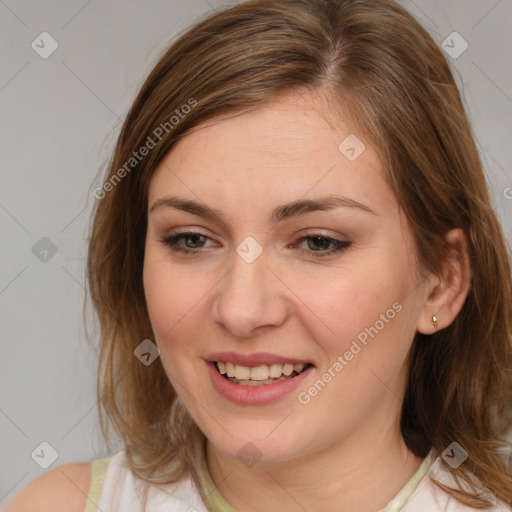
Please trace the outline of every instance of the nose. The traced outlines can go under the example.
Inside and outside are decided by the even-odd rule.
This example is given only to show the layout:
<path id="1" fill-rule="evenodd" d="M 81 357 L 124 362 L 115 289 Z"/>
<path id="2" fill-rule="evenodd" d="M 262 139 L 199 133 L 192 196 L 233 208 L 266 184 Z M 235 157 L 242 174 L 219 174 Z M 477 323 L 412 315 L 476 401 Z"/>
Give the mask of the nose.
<path id="1" fill-rule="evenodd" d="M 253 336 L 257 332 L 282 325 L 286 320 L 288 304 L 283 294 L 286 288 L 280 280 L 270 269 L 268 265 L 272 266 L 264 250 L 257 259 L 248 264 L 237 252 L 233 250 L 233 263 L 230 269 L 216 288 L 217 294 L 212 304 L 212 312 L 214 320 L 225 328 L 234 336 L 240 338 L 247 338 Z"/>

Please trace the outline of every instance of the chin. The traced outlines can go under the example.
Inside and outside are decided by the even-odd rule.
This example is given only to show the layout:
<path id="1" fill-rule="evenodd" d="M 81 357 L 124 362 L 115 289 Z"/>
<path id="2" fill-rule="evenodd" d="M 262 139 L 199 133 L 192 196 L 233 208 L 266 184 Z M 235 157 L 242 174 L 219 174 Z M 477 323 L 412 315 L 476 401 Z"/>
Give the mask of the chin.
<path id="1" fill-rule="evenodd" d="M 288 432 L 284 429 L 280 433 L 275 432 L 269 435 L 269 429 L 265 428 L 265 434 L 260 430 L 254 429 L 254 420 L 251 420 L 252 428 L 241 428 L 242 435 L 232 437 L 223 430 L 207 437 L 217 451 L 228 457 L 239 460 L 249 467 L 256 464 L 275 464 L 285 462 L 299 457 L 303 454 L 305 441 L 304 436 L 298 436 L 297 434 Z"/>

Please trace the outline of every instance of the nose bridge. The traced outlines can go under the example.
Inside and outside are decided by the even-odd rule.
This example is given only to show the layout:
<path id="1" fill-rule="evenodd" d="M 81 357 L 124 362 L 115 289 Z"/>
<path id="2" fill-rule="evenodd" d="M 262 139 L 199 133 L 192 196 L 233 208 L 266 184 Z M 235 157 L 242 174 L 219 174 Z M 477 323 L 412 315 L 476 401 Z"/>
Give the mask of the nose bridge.
<path id="1" fill-rule="evenodd" d="M 279 325 L 284 320 L 285 306 L 281 301 L 279 305 L 279 295 L 275 292 L 278 281 L 266 266 L 270 263 L 269 256 L 254 238 L 248 237 L 237 246 L 232 258 L 230 270 L 220 284 L 215 301 L 214 318 L 238 337 L 245 337 L 250 336 L 253 330 L 260 326 Z"/>

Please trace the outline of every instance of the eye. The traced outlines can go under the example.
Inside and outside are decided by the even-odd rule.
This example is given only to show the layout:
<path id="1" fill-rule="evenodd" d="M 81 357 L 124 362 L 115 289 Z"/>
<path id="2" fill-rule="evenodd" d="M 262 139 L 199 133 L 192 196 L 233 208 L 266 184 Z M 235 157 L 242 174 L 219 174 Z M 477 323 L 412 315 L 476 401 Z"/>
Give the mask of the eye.
<path id="1" fill-rule="evenodd" d="M 202 245 L 208 237 L 198 232 L 186 232 L 177 234 L 168 235 L 161 238 L 160 242 L 170 247 L 172 251 L 184 253 L 186 254 L 202 252 L 194 249 L 202 249 Z M 185 248 L 177 244 L 183 240 L 187 244 Z"/>
<path id="2" fill-rule="evenodd" d="M 301 237 L 296 241 L 299 243 L 307 241 L 308 249 L 300 249 L 301 253 L 305 253 L 315 258 L 330 256 L 344 251 L 350 247 L 351 242 L 343 241 L 322 235 L 318 233 Z M 169 247 L 174 252 L 179 252 L 191 256 L 204 252 L 204 245 L 207 240 L 211 240 L 210 238 L 198 232 L 189 232 L 166 235 L 158 240 L 163 244 Z M 185 244 L 185 248 L 179 243 L 183 241 Z"/>
<path id="3" fill-rule="evenodd" d="M 307 246 L 311 251 L 304 250 L 304 252 L 308 252 L 314 257 L 324 257 L 333 255 L 344 251 L 350 247 L 351 243 L 347 241 L 343 241 L 319 234 L 312 234 L 299 238 L 298 242 L 308 241 Z M 332 249 L 325 250 L 330 244 Z"/>

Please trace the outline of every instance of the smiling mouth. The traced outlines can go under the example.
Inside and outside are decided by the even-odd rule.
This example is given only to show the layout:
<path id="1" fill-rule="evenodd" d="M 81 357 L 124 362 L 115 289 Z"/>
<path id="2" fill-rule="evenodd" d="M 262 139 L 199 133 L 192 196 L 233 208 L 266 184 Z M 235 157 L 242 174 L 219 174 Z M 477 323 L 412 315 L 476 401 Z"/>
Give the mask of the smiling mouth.
<path id="1" fill-rule="evenodd" d="M 226 362 L 218 361 L 214 363 L 216 368 L 225 379 L 234 384 L 250 386 L 257 386 L 273 384 L 280 381 L 292 379 L 314 365 L 310 363 L 291 364 L 291 363 L 280 364 L 276 363 L 268 365 L 267 364 L 252 367 Z"/>

